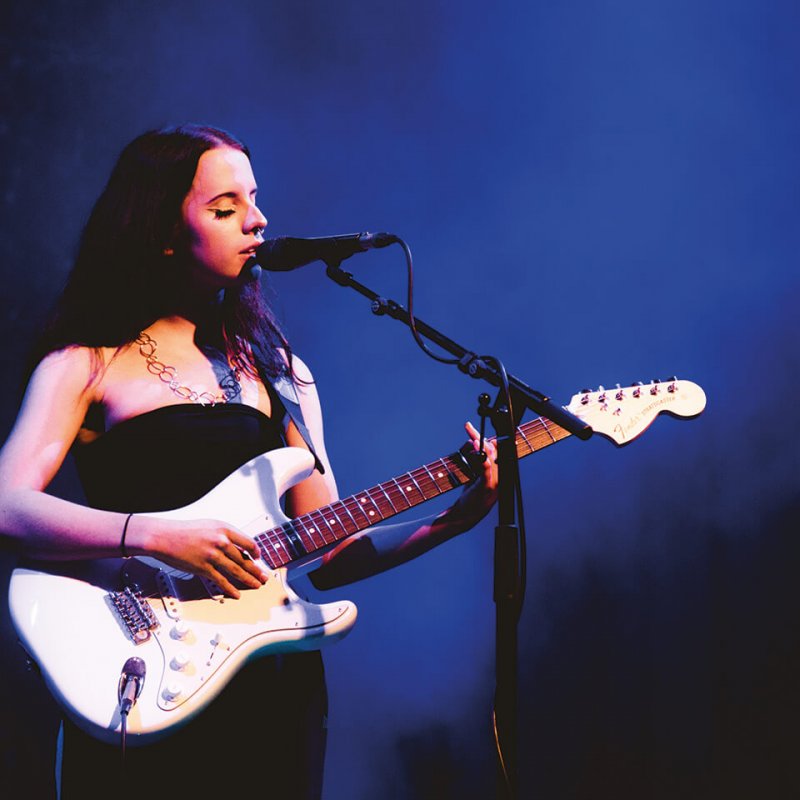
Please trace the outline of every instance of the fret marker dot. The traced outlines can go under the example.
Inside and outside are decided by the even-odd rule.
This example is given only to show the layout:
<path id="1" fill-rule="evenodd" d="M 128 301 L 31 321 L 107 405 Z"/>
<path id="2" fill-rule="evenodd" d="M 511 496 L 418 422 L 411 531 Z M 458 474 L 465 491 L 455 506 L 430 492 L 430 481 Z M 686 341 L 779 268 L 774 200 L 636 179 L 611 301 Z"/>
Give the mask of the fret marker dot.
<path id="1" fill-rule="evenodd" d="M 413 489 L 412 488 L 411 486 L 407 486 L 406 489 L 407 492 L 409 492 Z"/>
<path id="2" fill-rule="evenodd" d="M 444 477 L 443 473 L 442 472 L 438 472 L 440 473 L 437 473 L 437 477 L 440 478 Z"/>
<path id="3" fill-rule="evenodd" d="M 314 533 L 316 532 L 314 528 L 309 528 L 309 533 L 313 534 Z"/>
<path id="4" fill-rule="evenodd" d="M 336 520 L 335 519 L 331 519 L 328 521 L 330 526 L 336 524 Z"/>
<path id="5" fill-rule="evenodd" d="M 371 510 L 367 513 L 369 513 L 369 516 L 374 516 L 375 511 Z"/>
<path id="6" fill-rule="evenodd" d="M 367 502 L 366 499 L 367 498 L 361 498 L 360 501 L 363 505 L 364 504 Z"/>

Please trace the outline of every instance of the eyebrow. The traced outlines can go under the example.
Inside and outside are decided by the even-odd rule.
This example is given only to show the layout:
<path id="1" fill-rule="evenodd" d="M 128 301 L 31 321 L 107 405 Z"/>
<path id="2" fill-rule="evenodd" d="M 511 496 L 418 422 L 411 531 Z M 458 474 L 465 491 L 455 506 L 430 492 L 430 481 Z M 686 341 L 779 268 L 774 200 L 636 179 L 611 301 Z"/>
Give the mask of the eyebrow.
<path id="1" fill-rule="evenodd" d="M 229 199 L 236 200 L 238 196 L 238 193 L 232 191 L 228 191 L 219 194 L 206 201 L 206 206 L 213 203 L 220 199 Z M 258 192 L 257 187 L 250 192 L 250 196 L 254 196 Z"/>

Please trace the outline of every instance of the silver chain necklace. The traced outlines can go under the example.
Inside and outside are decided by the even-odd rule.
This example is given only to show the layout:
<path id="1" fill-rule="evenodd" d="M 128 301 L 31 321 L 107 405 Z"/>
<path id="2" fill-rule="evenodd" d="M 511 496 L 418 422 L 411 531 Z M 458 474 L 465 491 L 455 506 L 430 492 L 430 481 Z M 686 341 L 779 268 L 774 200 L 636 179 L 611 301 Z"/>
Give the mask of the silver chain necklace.
<path id="1" fill-rule="evenodd" d="M 181 384 L 175 367 L 165 364 L 158 359 L 156 350 L 157 342 L 146 333 L 140 332 L 135 342 L 139 347 L 139 352 L 146 362 L 148 371 L 158 377 L 178 398 L 202 405 L 213 405 L 230 402 L 242 392 L 240 379 L 242 371 L 237 367 L 229 368 L 228 375 L 218 382 L 221 393 L 215 395 L 209 391 L 198 392 L 190 387 Z"/>

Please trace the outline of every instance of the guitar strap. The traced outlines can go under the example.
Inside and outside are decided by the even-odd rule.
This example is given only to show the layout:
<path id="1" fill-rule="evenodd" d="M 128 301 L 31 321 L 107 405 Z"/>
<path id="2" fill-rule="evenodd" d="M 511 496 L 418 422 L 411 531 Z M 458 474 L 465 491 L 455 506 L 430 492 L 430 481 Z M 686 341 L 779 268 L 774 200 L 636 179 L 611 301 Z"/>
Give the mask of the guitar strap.
<path id="1" fill-rule="evenodd" d="M 270 380 L 270 384 L 279 397 L 286 411 L 284 426 L 288 425 L 289 418 L 294 423 L 309 450 L 314 457 L 316 467 L 322 475 L 325 471 L 324 468 L 314 449 L 311 437 L 304 420 L 294 381 L 284 374 L 276 378 Z"/>

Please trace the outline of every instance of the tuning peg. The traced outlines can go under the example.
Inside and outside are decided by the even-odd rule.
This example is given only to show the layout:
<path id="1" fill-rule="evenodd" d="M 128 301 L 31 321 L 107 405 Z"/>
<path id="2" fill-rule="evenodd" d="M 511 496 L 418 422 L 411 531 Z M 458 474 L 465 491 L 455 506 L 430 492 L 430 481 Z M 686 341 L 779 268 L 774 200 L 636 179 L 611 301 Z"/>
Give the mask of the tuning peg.
<path id="1" fill-rule="evenodd" d="M 650 394 L 656 396 L 660 391 L 659 386 L 661 381 L 657 379 L 653 379 L 651 382 Z"/>
<path id="2" fill-rule="evenodd" d="M 616 401 L 621 401 L 625 396 L 621 386 L 618 382 L 615 387 L 617 390 L 615 396 Z"/>
<path id="3" fill-rule="evenodd" d="M 669 378 L 670 383 L 666 390 L 670 393 L 675 393 L 678 389 L 677 382 L 678 380 L 676 376 L 673 376 Z"/>
<path id="4" fill-rule="evenodd" d="M 644 384 L 640 381 L 637 381 L 632 384 L 633 389 L 634 389 L 633 393 L 633 397 L 638 398 L 641 396 L 641 388 Z"/>

